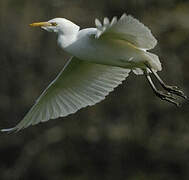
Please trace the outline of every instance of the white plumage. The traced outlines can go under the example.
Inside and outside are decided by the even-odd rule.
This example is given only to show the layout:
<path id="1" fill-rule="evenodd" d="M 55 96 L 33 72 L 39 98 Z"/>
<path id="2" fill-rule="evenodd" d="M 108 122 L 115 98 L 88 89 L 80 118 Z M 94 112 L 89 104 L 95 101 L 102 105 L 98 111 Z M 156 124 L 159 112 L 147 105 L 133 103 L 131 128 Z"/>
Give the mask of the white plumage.
<path id="1" fill-rule="evenodd" d="M 69 115 L 84 107 L 94 105 L 102 100 L 116 87 L 127 77 L 130 70 L 124 68 L 114 67 L 110 67 L 106 65 L 102 65 L 89 63 L 84 62 L 74 57 L 67 62 L 67 63 L 63 69 L 57 77 L 47 88 L 38 99 L 35 104 L 24 118 L 14 129 L 20 130 L 20 129 L 28 127 L 30 125 L 32 125 L 52 119 Z"/>
<path id="2" fill-rule="evenodd" d="M 146 51 L 155 47 L 157 41 L 154 37 L 149 29 L 130 15 L 123 14 L 119 21 L 115 16 L 110 22 L 108 18 L 104 18 L 103 24 L 97 19 L 95 20 L 96 28 L 89 28 L 80 30 L 79 26 L 64 18 L 56 18 L 46 22 L 34 23 L 30 26 L 38 26 L 50 32 L 54 32 L 58 34 L 58 45 L 73 56 L 66 64 L 55 80 L 51 83 L 37 100 L 35 104 L 18 125 L 10 129 L 4 129 L 1 131 L 19 130 L 38 123 L 47 121 L 54 118 L 63 117 L 73 113 L 84 107 L 94 105 L 102 100 L 129 75 L 130 69 L 136 74 L 141 74 L 151 72 L 161 71 L 161 64 L 157 55 L 155 55 Z"/>
<path id="3" fill-rule="evenodd" d="M 157 41 L 152 34 L 149 28 L 145 26 L 136 19 L 129 15 L 123 14 L 119 20 L 117 22 L 117 17 L 114 17 L 111 22 L 110 22 L 108 18 L 104 18 L 104 22 L 102 26 L 101 22 L 97 19 L 96 18 L 95 22 L 97 29 L 97 33 L 96 37 L 105 36 L 109 37 L 107 38 L 111 38 L 113 37 L 118 39 L 127 41 L 139 48 L 146 50 L 147 50 L 151 49 L 155 47 L 157 43 Z"/>

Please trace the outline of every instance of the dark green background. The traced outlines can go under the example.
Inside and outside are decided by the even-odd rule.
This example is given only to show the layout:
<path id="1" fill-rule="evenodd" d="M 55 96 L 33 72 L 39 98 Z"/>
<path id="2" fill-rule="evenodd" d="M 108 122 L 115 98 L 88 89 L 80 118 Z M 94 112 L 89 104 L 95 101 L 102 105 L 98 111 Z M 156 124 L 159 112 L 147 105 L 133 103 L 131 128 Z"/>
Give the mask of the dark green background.
<path id="1" fill-rule="evenodd" d="M 7 134 L 0 133 L 0 180 L 28 180 L 32 179 L 49 180 L 94 180 L 98 179 L 109 180 L 177 180 L 189 179 L 189 119 L 188 102 L 184 100 L 181 109 L 176 107 L 155 97 L 144 77 L 130 74 L 126 81 L 112 93 L 102 102 L 92 107 L 88 107 L 72 115 L 28 128 L 18 133 Z M 152 52 L 158 54 L 163 65 L 163 71 L 159 73 L 162 78 L 171 85 L 177 85 L 185 90 L 187 95 L 189 91 L 189 0 L 84 0 L 37 0 L 0 0 L 0 120 L 0 128 L 12 127 L 21 120 L 42 91 L 56 76 L 69 56 L 57 47 L 55 34 L 45 32 L 37 28 L 30 28 L 28 24 L 37 21 L 43 21 L 58 17 L 64 17 L 78 24 L 82 28 L 94 26 L 94 18 L 111 17 L 115 15 L 120 16 L 125 12 L 134 16 L 150 28 L 159 43 Z"/>

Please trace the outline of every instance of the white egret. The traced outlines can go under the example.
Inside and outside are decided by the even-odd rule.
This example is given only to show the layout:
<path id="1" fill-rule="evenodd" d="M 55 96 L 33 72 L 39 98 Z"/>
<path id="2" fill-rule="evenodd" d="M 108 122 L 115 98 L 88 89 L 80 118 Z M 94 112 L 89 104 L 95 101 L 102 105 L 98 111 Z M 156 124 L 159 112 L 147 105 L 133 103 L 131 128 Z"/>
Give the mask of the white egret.
<path id="1" fill-rule="evenodd" d="M 173 94 L 186 98 L 183 92 L 174 86 L 169 86 L 164 83 L 157 74 L 157 71 L 161 71 L 162 68 L 158 56 L 146 51 L 156 47 L 157 41 L 149 29 L 136 19 L 129 15 L 123 14 L 119 20 L 115 17 L 110 21 L 106 17 L 102 23 L 97 19 L 95 20 L 96 28 L 88 28 L 81 30 L 79 26 L 64 18 L 55 18 L 46 22 L 33 23 L 29 25 L 33 27 L 40 27 L 48 31 L 57 33 L 58 37 L 58 45 L 65 51 L 72 55 L 70 59 L 56 78 L 45 90 L 37 100 L 33 107 L 29 111 L 21 122 L 13 128 L 1 130 L 4 131 L 19 130 L 35 124 L 59 117 L 64 117 L 75 112 L 84 107 L 94 105 L 102 100 L 129 75 L 129 72 L 132 71 L 136 74 L 144 74 L 156 95 L 162 99 L 179 106 Z M 154 75 L 166 91 L 164 92 L 157 90 L 151 79 L 150 74 Z"/>

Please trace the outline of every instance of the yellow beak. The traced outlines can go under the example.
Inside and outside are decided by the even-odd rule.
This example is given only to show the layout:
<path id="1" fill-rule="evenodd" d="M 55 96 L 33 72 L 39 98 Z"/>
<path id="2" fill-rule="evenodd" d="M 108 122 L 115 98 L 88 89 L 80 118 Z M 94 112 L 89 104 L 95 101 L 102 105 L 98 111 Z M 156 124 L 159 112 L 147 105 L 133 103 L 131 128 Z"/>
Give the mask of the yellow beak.
<path id="1" fill-rule="evenodd" d="M 30 24 L 30 26 L 35 27 L 41 27 L 44 26 L 42 27 L 48 26 L 52 26 L 52 24 L 48 22 L 38 22 Z"/>

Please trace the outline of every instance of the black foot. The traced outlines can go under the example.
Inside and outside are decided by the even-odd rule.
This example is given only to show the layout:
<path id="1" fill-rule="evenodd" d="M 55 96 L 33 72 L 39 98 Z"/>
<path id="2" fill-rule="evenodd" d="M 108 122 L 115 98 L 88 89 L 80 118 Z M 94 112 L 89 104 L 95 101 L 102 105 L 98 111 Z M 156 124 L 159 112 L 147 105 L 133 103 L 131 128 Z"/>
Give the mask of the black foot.
<path id="1" fill-rule="evenodd" d="M 179 96 L 185 99 L 187 99 L 187 97 L 182 90 L 181 90 L 176 86 L 174 86 L 164 85 L 165 90 L 167 90 L 169 92 Z"/>
<path id="2" fill-rule="evenodd" d="M 148 67 L 153 74 L 154 74 L 156 78 L 159 82 L 161 85 L 167 92 L 163 92 L 158 90 L 157 89 L 154 84 L 149 74 L 146 71 L 145 75 L 151 87 L 155 93 L 157 97 L 161 98 L 161 99 L 173 104 L 177 106 L 177 107 L 181 105 L 179 104 L 174 96 L 175 95 L 179 96 L 185 99 L 187 99 L 187 96 L 183 93 L 184 92 L 177 87 L 175 86 L 170 86 L 165 84 L 162 79 L 158 76 L 158 74 L 149 67 Z"/>
<path id="3" fill-rule="evenodd" d="M 155 92 L 156 96 L 162 99 L 163 100 L 164 100 L 173 104 L 177 106 L 178 107 L 180 107 L 180 105 L 176 100 L 175 102 L 176 99 L 172 94 L 168 92 L 163 92 L 158 90 L 156 91 Z"/>

